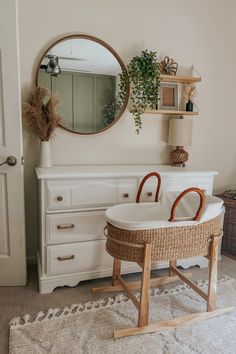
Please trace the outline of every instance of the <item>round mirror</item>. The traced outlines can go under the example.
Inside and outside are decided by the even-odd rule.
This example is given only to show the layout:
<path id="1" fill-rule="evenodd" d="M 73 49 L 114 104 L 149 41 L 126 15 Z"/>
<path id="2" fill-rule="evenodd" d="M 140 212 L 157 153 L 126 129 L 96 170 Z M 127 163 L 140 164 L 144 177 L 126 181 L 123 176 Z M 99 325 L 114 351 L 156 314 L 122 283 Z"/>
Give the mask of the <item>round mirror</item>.
<path id="1" fill-rule="evenodd" d="M 61 39 L 49 47 L 40 60 L 36 74 L 36 84 L 45 87 L 59 95 L 60 101 L 59 113 L 62 117 L 61 127 L 70 131 L 81 134 L 94 134 L 105 130 L 111 126 L 121 117 L 128 103 L 129 91 L 129 82 L 125 66 L 123 62 L 116 52 L 108 45 L 97 38 L 85 35 L 73 35 Z"/>

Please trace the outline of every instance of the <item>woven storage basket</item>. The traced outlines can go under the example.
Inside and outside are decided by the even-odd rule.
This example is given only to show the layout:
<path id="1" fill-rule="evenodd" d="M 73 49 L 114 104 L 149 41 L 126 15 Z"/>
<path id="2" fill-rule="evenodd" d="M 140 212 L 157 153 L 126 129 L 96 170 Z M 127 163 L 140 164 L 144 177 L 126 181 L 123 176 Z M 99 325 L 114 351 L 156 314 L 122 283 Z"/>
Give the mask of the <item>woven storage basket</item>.
<path id="1" fill-rule="evenodd" d="M 209 254 L 209 243 L 211 239 L 211 236 L 220 234 L 220 216 L 217 217 L 205 222 L 190 226 L 172 227 L 141 230 L 127 230 L 116 227 L 109 223 L 107 223 L 107 229 L 108 233 L 106 245 L 106 249 L 109 254 L 114 257 L 123 260 L 137 262 L 143 262 L 143 245 L 148 242 L 152 244 L 152 253 L 151 257 L 152 261 L 163 261 L 181 259 L 197 256 L 205 256 Z"/>
<path id="2" fill-rule="evenodd" d="M 217 196 L 224 200 L 225 211 L 224 218 L 223 232 L 222 247 L 222 253 L 232 256 L 236 258 L 236 200 L 232 199 L 229 195 L 228 197 L 226 192 L 223 194 Z"/>

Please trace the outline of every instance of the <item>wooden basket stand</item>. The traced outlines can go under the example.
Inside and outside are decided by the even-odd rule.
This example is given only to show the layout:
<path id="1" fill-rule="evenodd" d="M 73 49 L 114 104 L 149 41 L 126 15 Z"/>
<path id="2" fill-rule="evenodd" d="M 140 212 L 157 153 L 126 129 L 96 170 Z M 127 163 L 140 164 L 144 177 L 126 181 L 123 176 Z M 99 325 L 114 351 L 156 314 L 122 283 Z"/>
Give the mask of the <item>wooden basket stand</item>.
<path id="1" fill-rule="evenodd" d="M 106 248 L 107 252 L 114 257 L 112 282 L 111 286 L 96 288 L 91 289 L 93 293 L 108 292 L 125 291 L 136 307 L 138 311 L 138 323 L 136 327 L 114 330 L 114 338 L 127 336 L 144 333 L 156 332 L 165 329 L 174 328 L 203 319 L 210 318 L 230 311 L 234 308 L 228 308 L 216 309 L 217 265 L 217 261 L 219 242 L 222 236 L 220 228 L 220 218 L 218 215 L 215 219 L 189 226 L 169 227 L 145 230 L 126 230 L 118 228 L 107 222 L 107 236 Z M 207 303 L 207 312 L 196 313 L 179 318 L 149 323 L 149 307 L 150 287 L 155 287 L 178 280 L 179 279 L 184 282 L 202 297 Z M 181 273 L 177 267 L 177 260 L 195 256 L 205 256 L 209 261 L 209 279 L 208 292 L 206 293 L 201 289 L 191 280 L 191 273 Z M 132 282 L 126 283 L 121 276 L 121 260 L 136 262 L 141 267 L 142 273 L 141 281 Z M 199 220 L 203 210 L 205 194 L 201 189 L 192 187 L 185 190 L 177 197 L 171 209 L 169 222 L 175 222 L 175 210 L 179 202 L 187 193 L 196 192 L 200 198 L 199 208 L 192 220 Z M 151 279 L 150 276 L 152 262 L 160 261 L 169 260 L 169 276 Z M 149 177 L 156 176 L 158 180 L 157 190 L 155 199 L 157 202 L 159 193 L 161 180 L 159 173 L 153 172 L 144 177 L 138 190 L 136 202 L 139 202 L 142 189 L 144 184 Z M 140 289 L 140 300 L 138 300 L 132 290 Z"/>

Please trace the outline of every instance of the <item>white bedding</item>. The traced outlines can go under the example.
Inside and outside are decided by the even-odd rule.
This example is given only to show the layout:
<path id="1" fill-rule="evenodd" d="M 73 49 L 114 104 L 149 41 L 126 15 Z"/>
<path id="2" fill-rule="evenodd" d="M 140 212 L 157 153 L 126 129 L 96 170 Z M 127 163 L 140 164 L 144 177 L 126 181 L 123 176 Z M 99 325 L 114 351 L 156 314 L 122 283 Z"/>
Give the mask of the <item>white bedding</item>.
<path id="1" fill-rule="evenodd" d="M 181 192 L 168 192 L 163 195 L 158 203 L 133 203 L 121 204 L 108 208 L 105 214 L 108 222 L 117 227 L 122 229 L 133 230 L 147 229 L 168 227 L 187 226 L 195 225 L 211 219 L 219 215 L 222 210 L 223 201 L 219 198 L 206 194 L 203 212 L 199 221 L 187 220 L 195 215 L 199 205 L 199 195 L 195 193 L 189 193 L 182 198 L 175 209 L 175 217 L 181 219 L 174 222 L 169 222 L 171 208 L 175 199 Z"/>

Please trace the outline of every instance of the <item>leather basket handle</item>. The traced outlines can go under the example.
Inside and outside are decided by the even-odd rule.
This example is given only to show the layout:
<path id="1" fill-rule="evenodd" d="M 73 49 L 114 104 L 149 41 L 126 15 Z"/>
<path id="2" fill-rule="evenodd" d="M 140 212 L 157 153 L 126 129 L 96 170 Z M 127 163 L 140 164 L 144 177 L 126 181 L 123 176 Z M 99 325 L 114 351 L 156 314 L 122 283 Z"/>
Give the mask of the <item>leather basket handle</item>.
<path id="1" fill-rule="evenodd" d="M 155 198 L 155 202 L 158 202 L 160 189 L 161 183 L 161 178 L 159 173 L 155 172 L 150 172 L 152 173 L 148 173 L 142 180 L 139 187 L 136 198 L 136 203 L 138 203 L 140 202 L 140 198 L 142 191 L 143 187 L 145 183 L 149 178 L 154 176 L 157 177 L 157 186 Z"/>
<path id="2" fill-rule="evenodd" d="M 175 209 L 180 200 L 187 194 L 191 192 L 197 192 L 200 198 L 200 201 L 198 209 L 195 215 L 191 220 L 197 221 L 199 220 L 203 210 L 204 205 L 205 197 L 204 191 L 199 188 L 196 187 L 192 187 L 185 190 L 177 197 L 172 206 L 169 220 L 170 222 L 174 222 L 175 221 L 175 217 L 174 212 L 175 214 Z"/>

